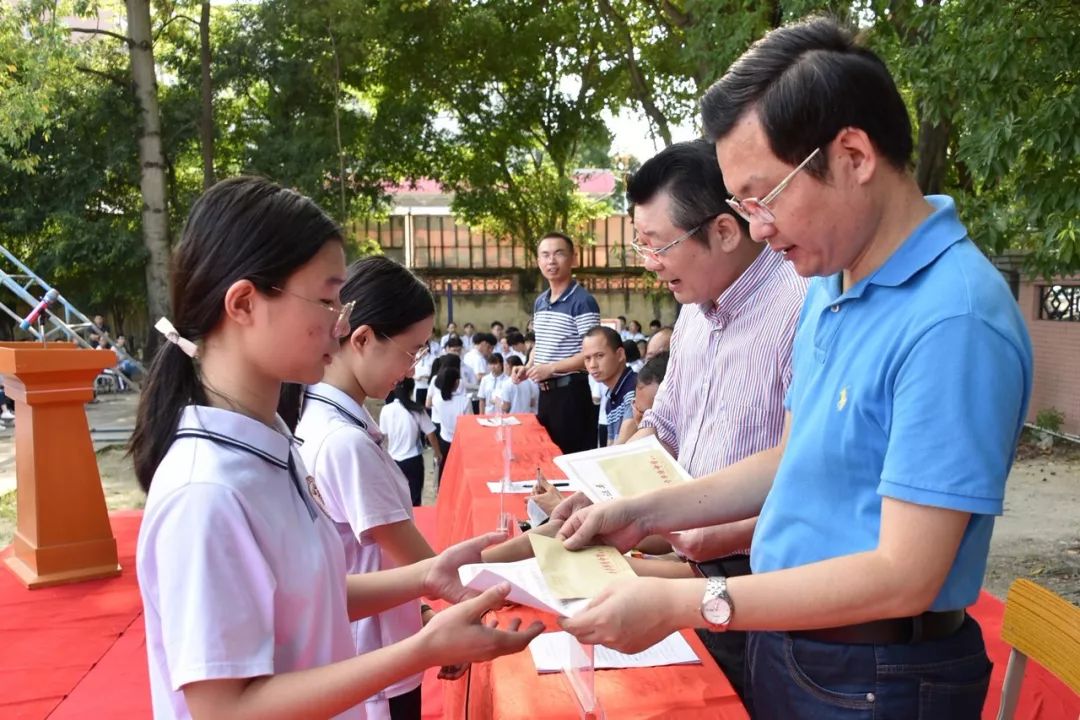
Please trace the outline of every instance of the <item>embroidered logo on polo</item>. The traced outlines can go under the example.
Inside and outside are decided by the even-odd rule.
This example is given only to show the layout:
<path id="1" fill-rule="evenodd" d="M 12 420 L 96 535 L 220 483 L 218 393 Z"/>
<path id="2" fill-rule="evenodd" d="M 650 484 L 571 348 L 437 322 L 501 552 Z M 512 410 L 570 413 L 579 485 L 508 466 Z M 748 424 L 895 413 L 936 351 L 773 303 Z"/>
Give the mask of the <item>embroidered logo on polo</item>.
<path id="1" fill-rule="evenodd" d="M 844 386 L 840 391 L 839 398 L 837 403 L 836 408 L 838 412 L 844 410 L 848 402 L 848 386 Z"/>
<path id="2" fill-rule="evenodd" d="M 306 478 L 307 489 L 312 498 L 323 511 L 325 513 L 327 513 L 327 509 L 318 487 L 313 476 L 309 475 Z"/>

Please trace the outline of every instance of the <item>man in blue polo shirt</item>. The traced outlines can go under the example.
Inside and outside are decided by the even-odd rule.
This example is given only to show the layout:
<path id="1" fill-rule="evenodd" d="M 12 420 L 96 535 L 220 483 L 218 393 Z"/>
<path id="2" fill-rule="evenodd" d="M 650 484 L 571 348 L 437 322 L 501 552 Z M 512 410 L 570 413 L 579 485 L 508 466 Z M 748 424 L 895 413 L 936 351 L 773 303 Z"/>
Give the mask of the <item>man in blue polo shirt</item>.
<path id="1" fill-rule="evenodd" d="M 537 248 L 538 265 L 550 287 L 535 300 L 533 320 L 536 342 L 527 365 L 515 369 L 514 382 L 527 378 L 537 383 L 541 391 L 538 403 L 537 418 L 563 453 L 570 453 L 596 448 L 598 408 L 593 404 L 582 354 L 582 339 L 589 330 L 600 323 L 599 307 L 594 298 L 573 279 L 572 272 L 576 256 L 573 241 L 569 236 L 556 232 L 550 232 L 540 239 Z"/>
<path id="2" fill-rule="evenodd" d="M 634 652 L 680 627 L 747 630 L 747 705 L 756 719 L 910 718 L 978 720 L 991 674 L 980 628 L 964 611 L 980 592 L 995 515 L 1001 515 L 1006 481 L 1032 389 L 1032 350 L 1022 317 L 1004 281 L 967 235 L 950 197 L 923 197 L 908 169 L 913 144 L 907 110 L 883 62 L 832 21 L 818 18 L 775 30 L 751 47 L 702 100 L 703 128 L 714 141 L 733 207 L 749 221 L 751 236 L 785 255 L 801 275 L 813 277 L 793 345 L 793 379 L 785 403 L 788 413 L 782 443 L 693 483 L 581 510 L 559 532 L 572 549 L 598 538 L 626 549 L 647 535 L 739 520 L 760 513 L 751 552 L 752 575 L 721 580 L 635 579 L 614 587 L 563 626 L 581 640 Z"/>

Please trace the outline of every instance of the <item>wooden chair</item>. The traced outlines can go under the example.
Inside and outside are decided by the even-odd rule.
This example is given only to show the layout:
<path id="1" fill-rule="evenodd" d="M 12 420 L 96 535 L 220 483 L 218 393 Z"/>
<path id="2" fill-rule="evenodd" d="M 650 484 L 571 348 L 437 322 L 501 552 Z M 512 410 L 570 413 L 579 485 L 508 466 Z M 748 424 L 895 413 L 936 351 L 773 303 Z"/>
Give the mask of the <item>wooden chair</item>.
<path id="1" fill-rule="evenodd" d="M 1029 580 L 1019 579 L 1012 584 L 1007 597 L 1002 627 L 1002 639 L 1013 647 L 1006 670 L 997 720 L 1013 720 L 1027 662 L 1029 656 L 1064 682 L 1073 692 L 1080 693 L 1080 608 L 1045 588 Z"/>

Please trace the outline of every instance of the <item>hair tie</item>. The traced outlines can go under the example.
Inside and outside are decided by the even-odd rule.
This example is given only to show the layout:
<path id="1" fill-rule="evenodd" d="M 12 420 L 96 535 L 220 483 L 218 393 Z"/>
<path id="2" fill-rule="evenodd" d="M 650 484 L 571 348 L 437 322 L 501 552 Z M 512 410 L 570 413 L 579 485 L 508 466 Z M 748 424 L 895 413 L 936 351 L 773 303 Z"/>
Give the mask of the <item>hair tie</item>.
<path id="1" fill-rule="evenodd" d="M 180 336 L 177 330 L 167 318 L 161 317 L 154 327 L 165 336 L 167 340 L 177 346 L 187 355 L 192 358 L 198 357 L 198 349 L 196 344 L 187 339 Z"/>

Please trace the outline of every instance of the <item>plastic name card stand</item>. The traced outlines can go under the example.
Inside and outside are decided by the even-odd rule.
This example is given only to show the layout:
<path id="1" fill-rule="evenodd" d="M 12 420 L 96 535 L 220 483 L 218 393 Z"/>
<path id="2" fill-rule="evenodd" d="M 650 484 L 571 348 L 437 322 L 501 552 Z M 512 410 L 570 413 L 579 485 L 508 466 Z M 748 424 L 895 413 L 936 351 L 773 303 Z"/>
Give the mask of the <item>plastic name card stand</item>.
<path id="1" fill-rule="evenodd" d="M 567 683 L 578 710 L 579 716 L 583 720 L 603 720 L 605 715 L 595 690 L 595 658 L 594 645 L 582 645 L 572 635 L 567 634 L 558 641 L 565 644 L 561 654 L 564 659 L 562 674 Z"/>
<path id="2" fill-rule="evenodd" d="M 503 470 L 501 481 L 500 508 L 497 523 L 496 531 L 504 531 L 508 537 L 512 536 L 516 523 L 512 514 L 508 509 L 508 498 L 513 492 L 513 483 L 511 479 L 512 439 L 512 427 L 504 423 L 504 414 L 500 408 L 496 416 L 498 421 L 496 429 L 496 439 L 502 443 Z"/>

